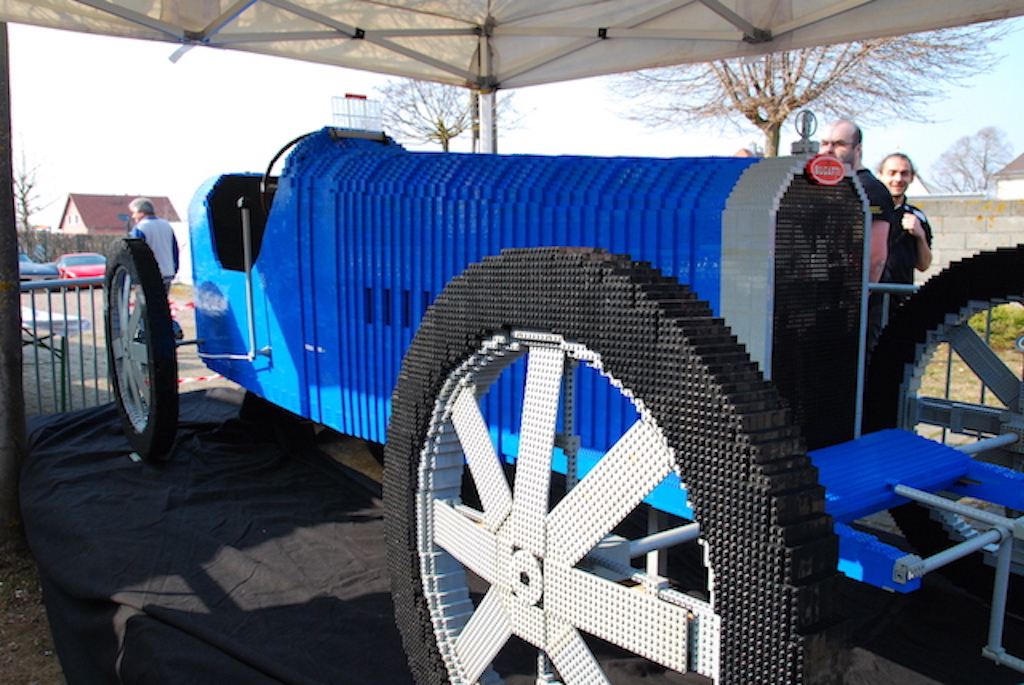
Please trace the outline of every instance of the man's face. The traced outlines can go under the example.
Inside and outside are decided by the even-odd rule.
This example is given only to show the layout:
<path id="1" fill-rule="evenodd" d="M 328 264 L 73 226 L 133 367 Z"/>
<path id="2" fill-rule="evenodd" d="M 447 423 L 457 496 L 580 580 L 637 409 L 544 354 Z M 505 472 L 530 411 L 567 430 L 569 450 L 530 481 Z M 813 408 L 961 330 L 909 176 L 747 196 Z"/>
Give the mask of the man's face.
<path id="1" fill-rule="evenodd" d="M 900 198 L 905 196 L 908 187 L 915 178 L 909 161 L 899 156 L 893 156 L 885 160 L 880 171 L 880 179 L 887 187 L 894 198 Z"/>
<path id="2" fill-rule="evenodd" d="M 849 123 L 833 124 L 824 134 L 820 142 L 820 152 L 833 155 L 840 159 L 849 169 L 855 170 L 859 161 L 858 155 L 860 146 L 854 143 L 854 129 Z"/>

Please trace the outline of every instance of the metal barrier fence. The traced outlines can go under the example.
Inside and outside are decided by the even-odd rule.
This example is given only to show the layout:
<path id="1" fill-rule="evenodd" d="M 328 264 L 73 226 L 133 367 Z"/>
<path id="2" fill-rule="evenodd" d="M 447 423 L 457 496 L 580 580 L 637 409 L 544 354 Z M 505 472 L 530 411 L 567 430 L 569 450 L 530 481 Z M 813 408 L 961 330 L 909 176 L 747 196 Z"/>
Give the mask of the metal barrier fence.
<path id="1" fill-rule="evenodd" d="M 68 411 L 104 404 L 114 399 L 107 378 L 107 358 L 103 319 L 103 277 L 25 282 L 21 283 L 21 319 L 23 366 L 23 382 L 26 416 Z"/>

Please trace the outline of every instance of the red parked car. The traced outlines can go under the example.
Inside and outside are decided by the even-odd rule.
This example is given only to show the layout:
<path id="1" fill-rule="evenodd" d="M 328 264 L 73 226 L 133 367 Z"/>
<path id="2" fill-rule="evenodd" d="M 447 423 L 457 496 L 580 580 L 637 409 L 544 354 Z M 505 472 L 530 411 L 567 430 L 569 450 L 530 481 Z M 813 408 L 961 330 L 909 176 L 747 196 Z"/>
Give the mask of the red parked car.
<path id="1" fill-rule="evenodd" d="M 96 253 L 72 253 L 62 255 L 56 260 L 56 264 L 60 278 L 80 278 L 104 276 L 106 267 L 106 259 L 103 255 Z"/>

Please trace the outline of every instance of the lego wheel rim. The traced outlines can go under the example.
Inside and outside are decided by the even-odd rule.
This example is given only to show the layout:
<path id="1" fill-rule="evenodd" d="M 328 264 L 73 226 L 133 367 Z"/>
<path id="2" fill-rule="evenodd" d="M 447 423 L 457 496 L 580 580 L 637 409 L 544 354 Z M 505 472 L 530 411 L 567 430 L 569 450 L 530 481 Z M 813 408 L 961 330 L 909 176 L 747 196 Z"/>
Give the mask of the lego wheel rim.
<path id="1" fill-rule="evenodd" d="M 157 265 L 149 248 L 140 240 L 126 240 L 111 256 L 105 284 L 106 298 L 105 330 L 108 343 L 108 363 L 115 397 L 125 433 L 133 450 L 145 459 L 161 457 L 169 450 L 177 424 L 177 370 L 175 348 L 168 304 Z"/>
<path id="2" fill-rule="evenodd" d="M 709 673 L 719 683 L 749 682 L 751 672 L 766 682 L 804 682 L 832 656 L 827 629 L 834 615 L 836 548 L 830 520 L 823 514 L 824 496 L 782 402 L 706 305 L 649 266 L 591 249 L 542 248 L 506 251 L 468 269 L 446 287 L 425 318 L 406 356 L 394 395 L 385 456 L 384 492 L 392 598 L 411 669 L 417 682 L 461 682 L 479 672 L 487 682 L 505 654 L 489 662 L 509 631 L 536 652 L 536 645 L 565 682 L 602 682 L 605 678 L 585 649 L 590 635 L 606 635 L 615 626 L 578 626 L 550 613 L 562 610 L 571 586 L 598 587 L 575 597 L 583 604 L 617 592 L 603 585 L 587 546 L 606 532 L 604 522 L 568 555 L 561 542 L 558 554 L 581 563 L 551 562 L 516 526 L 527 529 L 545 517 L 536 538 L 545 538 L 558 505 L 534 516 L 515 515 L 518 476 L 478 475 L 472 462 L 495 463 L 477 458 L 490 438 L 471 405 L 478 392 L 461 387 L 492 386 L 517 356 L 528 372 L 536 354 L 539 376 L 556 377 L 563 360 L 591 366 L 650 420 L 654 439 L 661 433 L 682 477 L 703 544 L 697 545 L 713 581 L 711 596 L 691 603 L 705 622 L 702 631 L 688 631 L 686 640 L 708 640 L 689 651 L 686 669 Z M 641 575 L 624 582 L 650 598 L 646 610 L 630 608 L 604 620 L 633 626 L 621 643 L 636 655 L 655 634 L 680 635 L 678 624 L 665 631 L 635 626 L 671 624 L 678 615 L 659 584 Z M 463 556 L 482 548 L 499 560 L 460 559 L 444 549 L 450 538 L 464 535 L 480 542 L 455 544 Z M 453 427 L 464 419 L 480 437 L 462 470 L 463 439 Z M 498 563 L 506 574 L 474 596 L 478 564 L 492 580 Z M 542 479 L 544 458 L 530 458 L 515 472 Z M 477 506 L 461 496 L 467 480 L 473 492 L 498 484 Z M 453 468 L 436 469 L 437 454 L 449 451 Z M 499 629 L 478 632 L 475 624 L 494 620 Z M 499 526 L 491 514 L 506 507 L 509 513 Z M 558 406 L 559 396 L 549 389 L 545 406 Z M 510 621 L 507 602 L 522 612 Z M 774 617 L 766 634 L 765 613 Z M 446 595 L 435 604 L 431 592 Z"/>
<path id="3" fill-rule="evenodd" d="M 997 436 L 1002 425 L 1008 424 L 1024 428 L 1021 400 L 1024 395 L 1022 376 L 1024 357 L 1016 348 L 1014 340 L 1006 341 L 993 330 L 993 321 L 1001 318 L 993 312 L 998 308 L 1020 308 L 1024 302 L 1020 294 L 986 300 L 971 300 L 957 311 L 948 313 L 939 325 L 927 331 L 924 343 L 916 360 L 907 366 L 900 392 L 898 427 L 952 445 Z M 953 512 L 933 511 L 930 518 L 940 523 L 950 541 L 957 544 L 982 532 L 973 521 Z M 978 458 L 1018 470 L 1024 469 L 1024 456 L 1018 451 L 998 449 L 981 454 Z M 1015 544 L 1011 569 L 1018 576 L 1024 574 L 1024 546 Z M 988 566 L 995 567 L 995 554 L 987 548 L 984 553 Z M 923 409 L 932 417 L 927 423 L 918 421 Z M 946 420 L 935 420 L 944 413 Z M 1005 515 L 1005 508 L 997 512 Z M 987 594 L 987 586 L 980 591 Z"/>
<path id="4" fill-rule="evenodd" d="M 1012 340 L 1005 344 L 994 342 L 998 337 L 991 328 L 995 309 L 1004 307 L 1021 308 L 1024 299 L 1020 294 L 987 300 L 971 300 L 957 311 L 949 313 L 938 326 L 928 329 L 916 360 L 908 366 L 900 390 L 901 398 L 897 427 L 924 434 L 933 426 L 932 437 L 948 444 L 998 435 L 998 431 L 984 424 L 1023 424 L 1020 400 L 1024 393 L 1021 371 L 1021 354 Z M 974 421 L 949 420 L 954 404 L 961 414 L 967 413 L 975 417 Z M 934 417 L 945 415 L 946 420 L 930 420 L 926 423 L 918 420 L 924 411 Z M 945 377 L 936 374 L 936 367 L 945 367 Z"/>
<path id="5" fill-rule="evenodd" d="M 638 419 L 608 453 L 607 457 L 578 483 L 567 480 L 564 495 L 549 512 L 549 480 L 553 472 L 555 428 L 560 406 L 565 406 L 563 373 L 579 362 L 600 369 L 601 356 L 558 335 L 517 331 L 486 340 L 479 350 L 451 374 L 436 404 L 435 416 L 420 460 L 419 499 L 422 503 L 419 534 L 424 590 L 437 631 L 437 640 L 450 674 L 458 682 L 476 682 L 512 634 L 536 646 L 565 682 L 592 682 L 602 670 L 582 635 L 584 631 L 676 671 L 695 670 L 688 667 L 688 652 L 699 650 L 696 639 L 688 642 L 686 627 L 699 623 L 708 627 L 702 651 L 689 655 L 691 663 L 707 675 L 716 673 L 717 639 L 710 627 L 718 624 L 711 603 L 664 585 L 665 579 L 629 565 L 629 540 L 609 535 L 675 467 L 675 457 L 656 422 L 641 406 Z M 509 366 L 521 359 L 528 366 L 516 476 L 513 484 L 507 481 L 477 401 Z M 460 498 L 452 499 L 449 484 L 454 477 L 461 481 L 464 459 L 483 508 L 470 507 Z M 475 608 L 466 594 L 451 592 L 457 574 L 473 574 L 490 588 Z M 621 583 L 636 584 L 644 589 L 625 589 Z M 622 386 L 614 377 L 607 380 L 617 388 Z M 642 465 L 635 456 L 646 455 Z"/>

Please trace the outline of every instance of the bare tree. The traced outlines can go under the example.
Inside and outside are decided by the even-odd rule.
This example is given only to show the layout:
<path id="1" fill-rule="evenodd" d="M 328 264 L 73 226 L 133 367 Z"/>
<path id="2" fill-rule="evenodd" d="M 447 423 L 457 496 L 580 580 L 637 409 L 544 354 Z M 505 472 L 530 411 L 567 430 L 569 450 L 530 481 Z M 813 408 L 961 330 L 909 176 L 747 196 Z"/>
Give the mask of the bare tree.
<path id="1" fill-rule="evenodd" d="M 382 115 L 384 123 L 397 137 L 417 142 L 429 143 L 434 142 L 439 143 L 445 152 L 449 151 L 450 141 L 478 124 L 473 90 L 449 85 L 404 78 L 390 81 L 378 90 L 382 103 Z M 495 122 L 500 121 L 502 128 L 511 128 L 518 124 L 511 94 L 501 94 L 497 99 Z"/>
<path id="2" fill-rule="evenodd" d="M 419 142 L 438 142 L 447 153 L 451 141 L 470 127 L 472 123 L 469 90 L 448 85 L 405 78 L 390 81 L 378 90 L 382 99 L 382 115 L 386 126 L 391 127 L 397 136 Z"/>
<path id="3" fill-rule="evenodd" d="M 991 190 L 994 184 L 993 175 L 1013 160 L 1013 150 L 1005 132 L 995 127 L 990 126 L 981 129 L 973 135 L 959 138 L 952 146 L 942 153 L 932 168 L 932 180 L 938 188 L 947 192 L 962 193 L 982 193 Z"/>
<path id="4" fill-rule="evenodd" d="M 906 121 L 927 122 L 922 106 L 943 96 L 940 84 L 958 84 L 961 80 L 989 70 L 998 60 L 989 46 L 1008 32 L 997 23 L 940 30 L 897 37 L 779 52 L 755 58 L 744 58 L 655 69 L 623 75 L 613 87 L 630 102 L 629 118 L 657 128 L 708 124 L 741 129 L 752 124 L 764 134 L 766 155 L 778 155 L 781 128 L 792 113 L 812 105 L 828 117 L 856 118 L 865 123 L 880 122 L 893 117 Z"/>
<path id="5" fill-rule="evenodd" d="M 18 230 L 28 230 L 32 227 L 31 216 L 45 208 L 50 203 L 42 203 L 38 188 L 37 174 L 39 167 L 28 163 L 23 150 L 19 155 L 20 163 L 14 168 L 13 185 L 16 222 Z"/>

